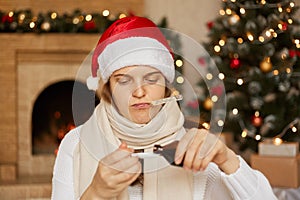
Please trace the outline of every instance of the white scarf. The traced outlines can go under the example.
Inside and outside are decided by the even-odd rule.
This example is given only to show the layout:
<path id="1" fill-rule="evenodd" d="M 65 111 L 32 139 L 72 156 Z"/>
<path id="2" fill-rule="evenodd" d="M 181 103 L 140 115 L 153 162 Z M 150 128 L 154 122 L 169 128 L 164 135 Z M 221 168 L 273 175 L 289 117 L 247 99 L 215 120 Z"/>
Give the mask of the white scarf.
<path id="1" fill-rule="evenodd" d="M 109 104 L 102 102 L 97 107 L 95 112 L 91 118 L 83 126 L 80 133 L 80 142 L 74 153 L 74 177 L 79 179 L 74 180 L 74 184 L 76 197 L 80 197 L 91 182 L 98 165 L 99 160 L 113 151 L 117 149 L 121 142 L 120 139 L 126 141 L 132 148 L 144 148 L 146 152 L 151 150 L 154 144 L 158 144 L 165 145 L 181 137 L 184 132 L 183 124 L 184 120 L 183 116 L 176 102 L 168 102 L 155 117 L 147 125 L 141 125 L 133 123 L 123 117 Z M 163 158 L 159 157 L 155 159 L 144 160 L 144 171 L 143 200 L 183 199 L 192 199 L 193 191 L 193 176 L 192 172 L 187 171 L 179 167 L 169 166 Z M 124 190 L 117 199 L 129 199 L 128 191 Z"/>

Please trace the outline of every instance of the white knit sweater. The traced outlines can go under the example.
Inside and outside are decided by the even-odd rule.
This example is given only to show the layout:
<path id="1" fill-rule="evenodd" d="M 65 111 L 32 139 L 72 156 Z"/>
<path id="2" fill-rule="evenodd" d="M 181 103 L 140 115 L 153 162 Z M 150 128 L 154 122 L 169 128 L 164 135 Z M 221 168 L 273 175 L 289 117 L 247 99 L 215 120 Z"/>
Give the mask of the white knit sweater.
<path id="1" fill-rule="evenodd" d="M 214 163 L 210 163 L 209 167 L 206 169 L 208 176 L 206 185 L 194 179 L 194 199 L 200 199 L 198 198 L 197 188 L 201 188 L 205 187 L 205 200 L 222 200 L 237 199 L 270 200 L 277 199 L 273 193 L 268 181 L 263 174 L 258 171 L 251 169 L 245 161 L 240 156 L 240 168 L 233 174 L 227 175 L 220 171 L 218 167 Z M 73 153 L 75 148 L 79 141 L 79 136 L 81 125 L 68 133 L 61 143 L 54 167 L 52 185 L 53 183 L 52 196 L 51 200 L 70 200 L 74 199 L 73 174 Z M 128 187 L 131 200 L 142 200 L 142 187 L 140 186 Z"/>

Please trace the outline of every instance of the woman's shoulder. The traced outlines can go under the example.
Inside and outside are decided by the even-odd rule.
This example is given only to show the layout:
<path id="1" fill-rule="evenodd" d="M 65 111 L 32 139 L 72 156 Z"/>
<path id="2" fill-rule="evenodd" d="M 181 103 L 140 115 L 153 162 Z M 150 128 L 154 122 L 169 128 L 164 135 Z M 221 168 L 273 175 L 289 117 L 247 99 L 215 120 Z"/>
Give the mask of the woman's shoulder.
<path id="1" fill-rule="evenodd" d="M 62 151 L 66 153 L 71 153 L 72 155 L 75 148 L 79 142 L 80 135 L 80 131 L 82 127 L 83 126 L 79 126 L 69 131 L 64 137 L 61 142 L 59 147 L 59 151 Z"/>

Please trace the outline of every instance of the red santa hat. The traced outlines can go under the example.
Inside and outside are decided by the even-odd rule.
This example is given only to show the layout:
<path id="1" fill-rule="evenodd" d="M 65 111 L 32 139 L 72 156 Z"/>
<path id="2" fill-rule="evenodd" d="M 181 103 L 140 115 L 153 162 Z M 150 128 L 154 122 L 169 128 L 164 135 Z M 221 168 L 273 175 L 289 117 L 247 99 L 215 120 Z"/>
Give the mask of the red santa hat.
<path id="1" fill-rule="evenodd" d="M 98 87 L 99 75 L 105 84 L 113 72 L 126 66 L 141 65 L 148 65 L 157 69 L 162 73 L 169 82 L 173 82 L 175 74 L 173 55 L 170 47 L 165 37 L 156 25 L 147 18 L 135 16 L 130 16 L 117 20 L 103 33 L 94 51 L 92 59 L 92 76 L 88 77 L 87 84 L 88 88 L 92 90 L 97 90 Z"/>

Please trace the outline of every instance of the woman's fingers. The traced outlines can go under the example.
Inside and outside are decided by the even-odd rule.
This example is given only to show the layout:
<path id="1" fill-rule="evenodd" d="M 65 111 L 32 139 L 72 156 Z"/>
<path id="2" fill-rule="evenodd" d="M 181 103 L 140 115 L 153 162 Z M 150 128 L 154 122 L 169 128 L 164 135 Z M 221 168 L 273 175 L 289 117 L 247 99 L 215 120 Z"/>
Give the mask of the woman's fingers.
<path id="1" fill-rule="evenodd" d="M 192 128 L 194 129 L 189 130 L 182 138 L 179 142 L 176 149 L 175 156 L 175 164 L 180 164 L 182 162 L 186 152 L 190 144 L 194 138 L 194 137 L 197 133 L 198 129 Z"/>
<path id="2" fill-rule="evenodd" d="M 205 170 L 210 162 L 214 162 L 218 165 L 218 161 L 226 159 L 226 155 L 225 155 L 224 151 L 227 147 L 213 134 L 210 134 L 207 130 L 203 129 L 191 129 L 180 141 L 177 147 L 175 157 L 175 163 L 178 164 L 183 161 L 183 168 L 195 170 L 193 171 Z"/>

